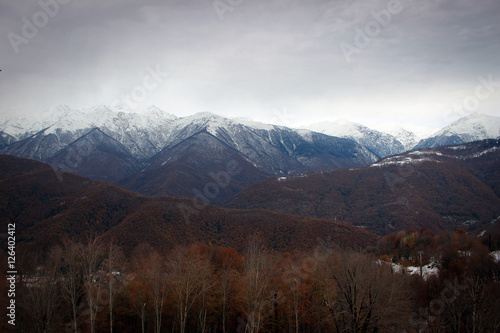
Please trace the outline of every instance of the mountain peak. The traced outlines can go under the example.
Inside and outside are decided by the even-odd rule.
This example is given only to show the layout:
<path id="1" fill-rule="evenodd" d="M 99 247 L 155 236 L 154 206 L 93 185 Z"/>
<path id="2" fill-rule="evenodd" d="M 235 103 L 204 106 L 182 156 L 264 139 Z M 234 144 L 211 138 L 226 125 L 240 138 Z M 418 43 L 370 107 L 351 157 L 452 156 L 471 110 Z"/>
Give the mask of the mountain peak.
<path id="1" fill-rule="evenodd" d="M 441 132 L 443 132 L 451 130 L 458 133 L 463 133 L 476 134 L 475 131 L 482 130 L 486 130 L 486 135 L 494 136 L 494 135 L 498 136 L 500 129 L 500 117 L 491 116 L 476 112 L 454 122 L 450 125 L 444 128 Z"/>
<path id="2" fill-rule="evenodd" d="M 434 134 L 433 136 L 423 140 L 415 148 L 434 147 L 457 144 L 488 139 L 497 139 L 500 135 L 500 117 L 491 116 L 475 112 L 452 123 Z"/>
<path id="3" fill-rule="evenodd" d="M 318 132 L 333 136 L 350 139 L 355 141 L 371 150 L 381 157 L 382 157 L 403 152 L 405 150 L 405 146 L 395 136 L 372 129 L 360 124 L 344 120 L 339 120 L 334 122 L 327 122 L 317 123 L 309 126 L 309 129 Z"/>

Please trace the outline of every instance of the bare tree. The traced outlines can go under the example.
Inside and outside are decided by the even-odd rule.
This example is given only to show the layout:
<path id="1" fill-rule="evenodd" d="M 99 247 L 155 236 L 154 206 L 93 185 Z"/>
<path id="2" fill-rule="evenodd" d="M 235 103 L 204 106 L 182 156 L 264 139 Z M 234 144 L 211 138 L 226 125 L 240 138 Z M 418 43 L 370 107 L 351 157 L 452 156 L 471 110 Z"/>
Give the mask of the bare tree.
<path id="1" fill-rule="evenodd" d="M 320 269 L 323 300 L 331 314 L 334 321 L 334 331 L 358 333 L 377 332 L 392 329 L 398 329 L 408 311 L 407 303 L 406 288 L 404 284 L 404 277 L 397 274 L 391 274 L 389 268 L 361 255 L 353 253 L 341 253 L 326 260 Z"/>
<path id="2" fill-rule="evenodd" d="M 135 279 L 129 283 L 127 287 L 127 296 L 132 304 L 135 310 L 139 316 L 141 321 L 141 332 L 145 333 L 145 328 L 147 309 L 147 305 L 148 297 L 146 284 L 142 281 L 137 280 L 139 279 Z"/>
<path id="3" fill-rule="evenodd" d="M 291 299 L 291 303 L 295 329 L 296 333 L 298 333 L 300 328 L 300 324 L 301 310 L 300 306 L 301 296 L 301 289 L 303 284 L 303 280 L 308 276 L 303 272 L 302 268 L 306 263 L 304 258 L 297 254 L 292 257 L 288 257 L 283 263 L 284 274 L 282 276 L 285 287 L 290 299 Z"/>
<path id="4" fill-rule="evenodd" d="M 64 297 L 70 305 L 71 307 L 73 322 L 72 321 L 74 333 L 78 332 L 78 313 L 77 311 L 78 305 L 84 293 L 83 270 L 80 259 L 81 257 L 82 248 L 81 244 L 75 243 L 67 238 L 63 240 L 62 268 L 63 276 L 61 280 L 61 284 Z"/>
<path id="5" fill-rule="evenodd" d="M 454 290 L 447 288 L 442 291 L 442 295 L 451 301 L 445 303 L 445 309 L 444 316 L 446 319 L 445 323 L 448 330 L 457 332 L 465 330 L 467 332 L 475 333 L 480 332 L 489 332 L 498 331 L 500 315 L 499 314 L 499 302 L 497 296 L 499 288 L 497 284 L 488 280 L 486 276 L 469 275 L 465 277 L 461 283 L 460 289 Z M 457 309 L 461 310 L 459 313 Z"/>
<path id="6" fill-rule="evenodd" d="M 123 268 L 124 258 L 120 248 L 112 242 L 108 246 L 106 250 L 106 257 L 104 262 L 104 266 L 107 271 L 108 282 L 107 285 L 109 312 L 109 316 L 110 332 L 113 333 L 113 313 L 115 296 L 119 286 L 116 274 L 120 274 L 120 272 Z"/>
<path id="7" fill-rule="evenodd" d="M 212 281 L 212 276 L 209 274 L 204 274 L 207 272 L 202 272 L 200 279 L 200 284 L 201 290 L 199 312 L 199 331 L 202 333 L 207 333 L 207 313 L 208 311 L 206 305 L 207 292 L 209 291 L 213 284 Z"/>
<path id="8" fill-rule="evenodd" d="M 61 248 L 53 248 L 47 259 L 37 267 L 35 275 L 25 282 L 24 287 L 22 292 L 23 298 L 21 303 L 28 316 L 31 325 L 34 331 L 42 333 L 56 331 L 57 329 L 54 325 L 54 319 L 61 301 L 59 286 L 61 255 Z"/>
<path id="9" fill-rule="evenodd" d="M 180 332 L 184 333 L 186 329 L 187 319 L 190 311 L 194 303 L 204 295 L 210 287 L 209 278 L 211 275 L 211 267 L 209 262 L 206 258 L 199 254 L 190 252 L 187 249 L 179 247 L 174 250 L 170 256 L 168 265 L 169 269 L 169 278 L 175 302 L 176 302 L 180 325 Z"/>
<path id="10" fill-rule="evenodd" d="M 149 284 L 147 273 L 147 259 L 149 255 L 154 250 L 147 244 L 140 244 L 134 251 L 131 262 L 132 272 L 132 278 L 128 281 L 126 290 L 128 298 L 141 320 L 141 332 L 145 333 L 145 327 L 147 311 L 148 293 L 148 282 Z"/>
<path id="11" fill-rule="evenodd" d="M 101 277 L 97 274 L 102 265 L 104 259 L 105 253 L 104 247 L 97 238 L 92 237 L 88 241 L 82 248 L 80 260 L 81 260 L 82 264 L 84 279 L 84 285 L 86 293 L 86 298 L 89 311 L 90 321 L 90 329 L 91 333 L 95 333 L 95 321 L 102 295 L 101 291 L 100 282 Z"/>
<path id="12" fill-rule="evenodd" d="M 250 239 L 246 254 L 246 260 L 244 268 L 245 278 L 245 284 L 243 288 L 243 296 L 245 303 L 245 307 L 244 311 L 247 319 L 246 327 L 245 331 L 249 333 L 256 333 L 260 331 L 265 323 L 266 315 L 271 313 L 275 298 L 272 286 L 273 274 L 272 263 L 260 239 L 253 235 Z"/>
<path id="13" fill-rule="evenodd" d="M 219 283 L 221 295 L 222 309 L 222 329 L 223 333 L 226 333 L 227 317 L 232 304 L 231 302 L 237 289 L 236 281 L 237 281 L 239 273 L 232 267 L 231 262 L 231 258 L 227 256 L 224 257 L 221 269 L 219 273 Z"/>
<path id="14" fill-rule="evenodd" d="M 164 257 L 154 250 L 148 258 L 146 269 L 146 273 L 149 283 L 155 318 L 155 333 L 160 333 L 162 320 L 163 308 L 167 294 L 166 273 Z"/>

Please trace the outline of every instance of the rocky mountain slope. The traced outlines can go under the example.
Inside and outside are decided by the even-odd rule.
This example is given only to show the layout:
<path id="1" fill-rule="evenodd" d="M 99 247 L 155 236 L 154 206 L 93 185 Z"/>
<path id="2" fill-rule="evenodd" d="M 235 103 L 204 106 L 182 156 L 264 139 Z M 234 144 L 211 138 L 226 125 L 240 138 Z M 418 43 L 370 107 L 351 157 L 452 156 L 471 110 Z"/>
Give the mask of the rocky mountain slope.
<path id="1" fill-rule="evenodd" d="M 353 141 L 304 130 L 300 131 L 284 127 L 245 121 L 237 121 L 208 113 L 201 113 L 181 119 L 152 107 L 139 113 L 127 113 L 117 109 L 101 106 L 85 110 L 73 110 L 67 107 L 60 107 L 29 119 L 21 117 L 0 119 L 0 130 L 4 133 L 0 142 L 0 153 L 47 162 L 58 170 L 71 172 L 90 178 L 110 181 L 147 195 L 166 195 L 192 197 L 211 183 L 210 174 L 220 172 L 222 166 L 236 161 L 243 171 L 232 177 L 230 185 L 218 192 L 211 203 L 222 203 L 247 186 L 268 176 L 294 174 L 315 170 L 366 165 L 377 160 L 378 156 L 363 146 Z"/>
<path id="2" fill-rule="evenodd" d="M 314 125 L 309 129 L 295 129 L 249 121 L 231 119 L 208 113 L 202 113 L 180 118 L 153 107 L 133 113 L 117 108 L 102 106 L 80 110 L 62 106 L 30 117 L 0 115 L 0 153 L 47 162 L 57 169 L 96 179 L 109 181 L 146 195 L 167 195 L 192 198 L 201 197 L 214 204 L 222 204 L 244 188 L 267 177 L 297 175 L 305 172 L 366 166 L 386 156 L 410 150 L 416 142 L 415 134 L 401 128 L 389 135 L 352 122 L 321 123 Z M 497 118 L 476 114 L 457 122 L 442 130 L 438 136 L 420 142 L 420 146 L 433 146 L 455 141 L 465 142 L 476 138 L 491 137 L 498 134 L 499 126 Z M 236 163 L 243 171 L 232 176 L 228 185 L 215 187 L 213 175 L 226 171 L 228 163 Z"/>
<path id="3" fill-rule="evenodd" d="M 478 113 L 474 113 L 458 120 L 434 134 L 428 138 L 421 140 L 415 148 L 422 148 L 443 146 L 450 145 L 455 145 L 475 141 L 487 139 L 495 139 L 500 137 L 500 117 L 490 116 Z"/>
<path id="4" fill-rule="evenodd" d="M 322 122 L 308 126 L 311 130 L 329 135 L 350 139 L 366 147 L 376 154 L 381 157 L 400 153 L 412 148 L 414 147 L 412 146 L 408 148 L 393 135 L 381 132 L 353 122 L 347 121 L 339 121 L 335 122 Z"/>

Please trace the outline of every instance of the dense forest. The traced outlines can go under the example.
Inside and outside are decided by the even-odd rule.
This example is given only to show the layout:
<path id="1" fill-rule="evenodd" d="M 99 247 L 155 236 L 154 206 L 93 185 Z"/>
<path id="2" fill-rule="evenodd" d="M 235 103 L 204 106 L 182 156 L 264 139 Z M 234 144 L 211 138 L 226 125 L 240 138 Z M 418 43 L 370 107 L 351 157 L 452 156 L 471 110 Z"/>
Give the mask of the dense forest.
<path id="1" fill-rule="evenodd" d="M 206 244 L 233 248 L 243 252 L 249 235 L 257 231 L 267 246 L 277 251 L 306 250 L 315 246 L 314 242 L 317 237 L 328 235 L 336 242 L 343 246 L 362 247 L 375 244 L 378 237 L 365 229 L 340 221 L 310 218 L 262 210 L 229 210 L 188 199 L 165 197 L 147 197 L 107 183 L 84 178 L 68 173 L 57 173 L 47 164 L 0 154 L 0 220 L 3 225 L 14 223 L 16 227 L 16 243 L 32 247 L 34 251 L 47 252 L 64 234 L 75 241 L 83 242 L 93 235 L 98 235 L 108 241 L 114 240 L 128 256 L 140 244 L 146 242 L 159 251 L 168 251 L 177 245 Z"/>
<path id="2" fill-rule="evenodd" d="M 164 251 L 144 243 L 127 253 L 108 240 L 92 237 L 83 242 L 63 239 L 47 253 L 33 253 L 18 247 L 17 306 L 16 331 L 24 332 L 261 332 L 498 332 L 500 328 L 500 263 L 490 254 L 500 248 L 499 231 L 493 229 L 481 237 L 469 235 L 463 230 L 438 235 L 424 229 L 400 231 L 381 238 L 376 245 L 362 250 L 343 247 L 328 238 L 316 240 L 316 246 L 308 251 L 284 252 L 267 248 L 258 235 L 250 236 L 243 250 L 198 244 Z M 410 267 L 434 267 L 435 274 L 409 274 Z M 7 307 L 6 293 L 2 293 L 1 307 Z M 7 331 L 10 326 L 4 321 L 0 330 Z M 8 281 L 2 280 L 2 289 L 6 289 Z"/>

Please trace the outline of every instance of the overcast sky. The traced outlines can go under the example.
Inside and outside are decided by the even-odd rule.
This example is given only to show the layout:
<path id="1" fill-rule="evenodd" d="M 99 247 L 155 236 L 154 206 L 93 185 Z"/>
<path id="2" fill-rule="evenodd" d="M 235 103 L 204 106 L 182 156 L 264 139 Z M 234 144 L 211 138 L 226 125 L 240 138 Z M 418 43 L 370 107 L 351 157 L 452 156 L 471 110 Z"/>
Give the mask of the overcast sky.
<path id="1" fill-rule="evenodd" d="M 500 116 L 500 0 L 362 0 L 356 1 L 274 0 L 60 0 L 55 7 L 55 0 L 1 0 L 0 8 L 0 112 L 38 112 L 62 104 L 77 108 L 120 103 L 129 108 L 138 110 L 148 105 L 154 105 L 172 114 L 183 116 L 205 111 L 233 117 L 243 117 L 265 122 L 298 127 L 324 120 L 347 119 L 366 123 L 393 122 L 438 128 L 475 111 Z M 43 10 L 42 3 L 52 4 Z"/>

